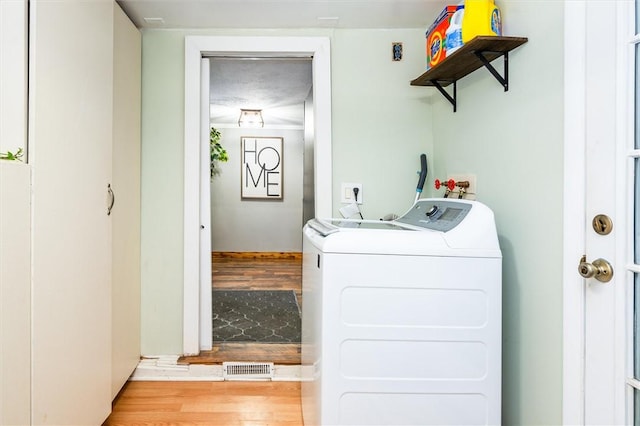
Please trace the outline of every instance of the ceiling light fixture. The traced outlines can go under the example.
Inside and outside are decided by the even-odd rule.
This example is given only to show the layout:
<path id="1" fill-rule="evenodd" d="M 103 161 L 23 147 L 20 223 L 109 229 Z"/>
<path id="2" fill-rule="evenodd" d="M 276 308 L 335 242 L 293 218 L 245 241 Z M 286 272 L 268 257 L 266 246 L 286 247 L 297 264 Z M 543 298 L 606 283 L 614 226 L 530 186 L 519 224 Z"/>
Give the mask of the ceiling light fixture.
<path id="1" fill-rule="evenodd" d="M 264 121 L 262 115 L 261 110 L 241 109 L 240 116 L 238 122 L 239 127 L 264 127 Z"/>

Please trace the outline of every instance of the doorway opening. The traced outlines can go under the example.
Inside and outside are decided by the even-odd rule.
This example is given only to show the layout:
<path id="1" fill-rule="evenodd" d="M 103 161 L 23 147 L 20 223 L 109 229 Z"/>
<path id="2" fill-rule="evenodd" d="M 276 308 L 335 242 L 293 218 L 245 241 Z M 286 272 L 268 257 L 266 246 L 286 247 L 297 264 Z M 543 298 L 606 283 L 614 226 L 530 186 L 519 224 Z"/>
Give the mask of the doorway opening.
<path id="1" fill-rule="evenodd" d="M 209 161 L 202 149 L 202 141 L 208 141 L 209 123 L 208 89 L 203 103 L 202 87 L 209 84 L 208 72 L 203 65 L 202 57 L 301 58 L 311 58 L 312 79 L 311 114 L 305 114 L 305 130 L 312 130 L 313 174 L 313 204 L 309 214 L 325 217 L 331 216 L 331 118 L 330 53 L 328 37 L 225 37 L 191 36 L 186 38 L 185 47 L 185 157 L 184 244 L 184 314 L 183 343 L 185 355 L 197 355 L 202 350 L 210 350 L 212 346 L 211 313 L 211 231 L 208 226 L 209 214 L 203 212 L 209 201 L 203 188 L 209 188 Z"/>
<path id="2" fill-rule="evenodd" d="M 301 313 L 302 225 L 314 215 L 313 168 L 313 127 L 306 125 L 305 117 L 313 113 L 311 57 L 281 58 L 213 56 L 209 59 L 209 109 L 211 126 L 221 134 L 220 142 L 227 152 L 228 161 L 216 163 L 211 185 L 212 314 L 213 350 L 200 355 L 208 362 L 240 361 L 273 362 L 279 364 L 300 364 Z M 250 127 L 242 126 L 239 119 L 246 110 L 259 113 L 262 122 Z M 260 146 L 268 142 L 277 142 L 278 150 Z"/>

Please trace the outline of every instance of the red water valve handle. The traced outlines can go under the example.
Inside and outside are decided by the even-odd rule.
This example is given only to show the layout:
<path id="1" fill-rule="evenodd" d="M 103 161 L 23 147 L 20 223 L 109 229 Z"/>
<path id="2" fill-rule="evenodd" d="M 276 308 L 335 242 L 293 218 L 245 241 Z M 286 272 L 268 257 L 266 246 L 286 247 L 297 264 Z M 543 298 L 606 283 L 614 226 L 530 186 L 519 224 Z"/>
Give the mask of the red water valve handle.
<path id="1" fill-rule="evenodd" d="M 454 190 L 456 186 L 456 182 L 453 179 L 449 179 L 447 182 L 447 188 L 451 191 L 453 191 Z"/>
<path id="2" fill-rule="evenodd" d="M 449 191 L 453 191 L 456 186 L 456 182 L 452 179 L 447 180 L 449 181 L 443 182 L 438 179 L 436 179 L 434 183 L 436 184 L 434 185 L 436 190 L 439 190 L 441 186 L 446 186 Z"/>
<path id="3" fill-rule="evenodd" d="M 440 179 L 436 179 L 434 183 L 436 188 L 436 189 L 440 189 L 441 186 L 446 186 L 449 191 L 453 191 L 456 187 L 456 181 L 452 179 L 450 179 L 446 182 L 442 182 Z"/>

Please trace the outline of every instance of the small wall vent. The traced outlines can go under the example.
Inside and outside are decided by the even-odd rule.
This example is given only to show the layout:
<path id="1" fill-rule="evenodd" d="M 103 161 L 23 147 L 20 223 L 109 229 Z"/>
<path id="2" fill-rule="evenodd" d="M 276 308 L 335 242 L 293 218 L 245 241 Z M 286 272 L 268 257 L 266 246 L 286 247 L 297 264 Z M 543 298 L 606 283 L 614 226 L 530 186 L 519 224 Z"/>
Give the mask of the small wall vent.
<path id="1" fill-rule="evenodd" d="M 274 363 L 239 362 L 223 362 L 223 376 L 224 380 L 271 380 L 273 377 L 274 367 Z"/>

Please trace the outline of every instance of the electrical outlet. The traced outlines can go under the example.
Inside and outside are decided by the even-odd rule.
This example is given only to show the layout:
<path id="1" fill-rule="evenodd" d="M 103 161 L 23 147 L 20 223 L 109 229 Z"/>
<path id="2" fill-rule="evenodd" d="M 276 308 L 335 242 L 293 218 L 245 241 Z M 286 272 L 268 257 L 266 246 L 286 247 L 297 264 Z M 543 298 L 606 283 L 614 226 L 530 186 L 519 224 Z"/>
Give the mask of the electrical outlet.
<path id="1" fill-rule="evenodd" d="M 341 202 L 343 203 L 350 204 L 356 202 L 356 200 L 353 189 L 358 187 L 357 204 L 363 204 L 363 198 L 362 183 L 342 183 L 341 188 Z"/>
<path id="2" fill-rule="evenodd" d="M 447 180 L 452 179 L 456 182 L 462 182 L 466 181 L 469 182 L 469 187 L 465 189 L 465 199 L 475 200 L 477 192 L 477 184 L 475 175 L 467 174 L 452 174 L 447 176 Z M 452 194 L 448 197 L 455 198 L 459 195 L 459 189 L 457 186 L 452 192 Z"/>

